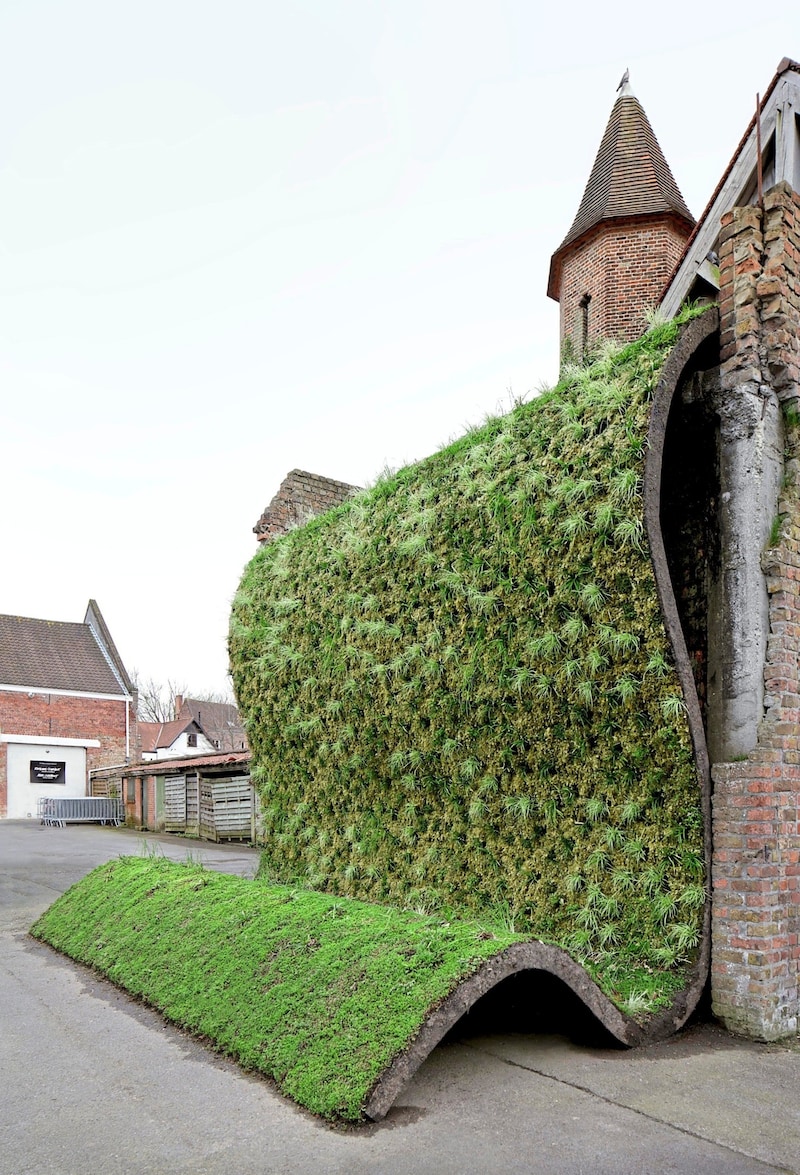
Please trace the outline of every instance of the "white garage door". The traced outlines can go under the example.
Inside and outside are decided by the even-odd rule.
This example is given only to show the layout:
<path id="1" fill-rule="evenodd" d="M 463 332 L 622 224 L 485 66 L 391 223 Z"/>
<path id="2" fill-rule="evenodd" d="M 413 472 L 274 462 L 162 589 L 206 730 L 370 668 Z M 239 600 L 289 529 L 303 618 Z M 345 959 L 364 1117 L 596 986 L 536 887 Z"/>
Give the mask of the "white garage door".
<path id="1" fill-rule="evenodd" d="M 8 778 L 8 818 L 16 819 L 36 816 L 38 799 L 45 796 L 68 797 L 86 795 L 86 751 L 84 747 L 64 746 L 49 744 L 9 743 L 7 764 Z"/>

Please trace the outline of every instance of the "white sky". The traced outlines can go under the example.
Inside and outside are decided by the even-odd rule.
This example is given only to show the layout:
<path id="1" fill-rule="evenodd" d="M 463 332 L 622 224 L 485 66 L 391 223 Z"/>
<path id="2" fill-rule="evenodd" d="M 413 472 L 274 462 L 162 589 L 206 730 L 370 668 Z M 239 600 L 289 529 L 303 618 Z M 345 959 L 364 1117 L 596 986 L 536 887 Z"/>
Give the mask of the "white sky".
<path id="1" fill-rule="evenodd" d="M 539 5 L 529 0 L 228 0 L 0 0 L 0 536 L 0 612 L 81 621 L 87 600 L 96 597 L 129 671 L 185 682 L 194 690 L 227 688 L 227 613 L 243 567 L 257 547 L 251 529 L 288 470 L 295 466 L 362 485 L 382 469 L 424 456 L 499 406 L 556 378 L 558 306 L 545 297 L 549 259 L 572 222 L 625 67 L 692 212 L 699 216 L 783 55 L 800 58 L 800 15 L 748 1 Z"/>

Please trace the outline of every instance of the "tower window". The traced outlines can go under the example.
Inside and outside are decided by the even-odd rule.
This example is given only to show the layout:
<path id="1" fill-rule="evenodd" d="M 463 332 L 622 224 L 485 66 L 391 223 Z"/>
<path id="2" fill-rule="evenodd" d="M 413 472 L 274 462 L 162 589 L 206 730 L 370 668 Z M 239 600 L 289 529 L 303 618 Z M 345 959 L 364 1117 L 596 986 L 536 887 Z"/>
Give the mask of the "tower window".
<path id="1" fill-rule="evenodd" d="M 591 296 L 588 292 L 583 295 L 579 301 L 580 314 L 579 323 L 580 356 L 582 361 L 587 360 L 589 336 L 589 305 L 591 301 Z"/>

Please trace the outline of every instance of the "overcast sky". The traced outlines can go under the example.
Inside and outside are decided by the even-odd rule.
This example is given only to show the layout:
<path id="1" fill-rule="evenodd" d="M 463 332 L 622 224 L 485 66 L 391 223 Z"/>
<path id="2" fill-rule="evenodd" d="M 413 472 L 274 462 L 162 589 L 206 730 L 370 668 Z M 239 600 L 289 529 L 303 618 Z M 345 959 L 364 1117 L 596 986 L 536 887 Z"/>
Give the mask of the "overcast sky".
<path id="1" fill-rule="evenodd" d="M 699 216 L 782 56 L 800 57 L 800 16 L 745 0 L 713 3 L 542 5 L 530 0 L 144 0 L 125 5 L 102 0 L 0 0 L 0 376 L 2 391 L 0 612 L 81 621 L 88 597 L 96 597 L 128 669 L 202 690 L 227 688 L 226 630 L 230 600 L 256 543 L 251 529 L 288 470 L 298 467 L 362 485 L 384 468 L 422 457 L 514 398 L 556 381 L 558 306 L 546 298 L 549 259 L 572 222 L 625 67 L 692 213 Z"/>

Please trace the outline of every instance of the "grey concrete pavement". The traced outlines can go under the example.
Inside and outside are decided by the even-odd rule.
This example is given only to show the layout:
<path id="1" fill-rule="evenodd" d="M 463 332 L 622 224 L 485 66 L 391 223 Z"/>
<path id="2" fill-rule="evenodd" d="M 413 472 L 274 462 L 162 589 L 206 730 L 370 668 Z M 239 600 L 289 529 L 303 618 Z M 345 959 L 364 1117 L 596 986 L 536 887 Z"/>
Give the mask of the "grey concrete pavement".
<path id="1" fill-rule="evenodd" d="M 87 826 L 46 829 L 33 822 L 4 822 L 0 832 L 0 1175 L 214 1175 L 270 1173 L 553 1172 L 571 1174 L 800 1172 L 800 1046 L 762 1046 L 734 1040 L 712 1025 L 701 1025 L 664 1044 L 630 1052 L 578 1047 L 556 1036 L 488 1036 L 449 1043 L 436 1050 L 413 1079 L 384 1123 L 348 1131 L 334 1130 L 293 1106 L 266 1082 L 247 1075 L 92 974 L 27 937 L 30 922 L 63 890 L 94 866 L 121 853 L 139 852 L 142 842 L 177 859 L 189 852 L 214 868 L 252 876 L 258 859 L 252 850 Z"/>

